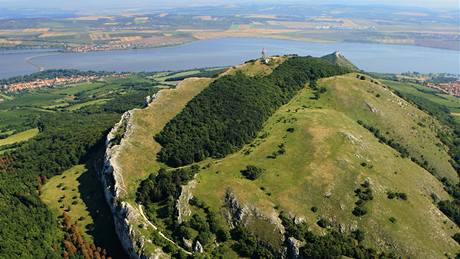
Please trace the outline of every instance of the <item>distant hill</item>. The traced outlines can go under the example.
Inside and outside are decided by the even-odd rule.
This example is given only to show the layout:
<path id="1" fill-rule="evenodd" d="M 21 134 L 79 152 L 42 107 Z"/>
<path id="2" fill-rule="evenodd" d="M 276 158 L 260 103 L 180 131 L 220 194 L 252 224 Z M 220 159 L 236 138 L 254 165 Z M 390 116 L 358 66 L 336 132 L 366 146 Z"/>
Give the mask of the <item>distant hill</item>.
<path id="1" fill-rule="evenodd" d="M 351 70 L 354 71 L 359 71 L 359 68 L 356 66 L 351 62 L 343 55 L 338 51 L 335 52 L 321 57 L 321 58 L 330 62 Z"/>

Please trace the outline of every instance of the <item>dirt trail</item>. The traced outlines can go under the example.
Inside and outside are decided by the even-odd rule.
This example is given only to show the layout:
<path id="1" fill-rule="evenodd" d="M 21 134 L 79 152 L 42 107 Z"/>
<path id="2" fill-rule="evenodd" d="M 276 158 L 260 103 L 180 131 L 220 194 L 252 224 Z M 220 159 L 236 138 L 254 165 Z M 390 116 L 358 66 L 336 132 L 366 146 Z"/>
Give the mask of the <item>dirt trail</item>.
<path id="1" fill-rule="evenodd" d="M 177 244 L 172 240 L 167 237 L 160 231 L 158 231 L 159 235 L 176 246 L 183 251 L 188 255 L 192 255 L 192 253 L 184 249 L 180 246 Z M 144 219 L 154 230 L 158 230 L 158 228 L 152 223 L 151 223 L 145 215 L 143 211 L 142 205 L 140 204 L 139 203 L 138 207 L 141 215 Z"/>

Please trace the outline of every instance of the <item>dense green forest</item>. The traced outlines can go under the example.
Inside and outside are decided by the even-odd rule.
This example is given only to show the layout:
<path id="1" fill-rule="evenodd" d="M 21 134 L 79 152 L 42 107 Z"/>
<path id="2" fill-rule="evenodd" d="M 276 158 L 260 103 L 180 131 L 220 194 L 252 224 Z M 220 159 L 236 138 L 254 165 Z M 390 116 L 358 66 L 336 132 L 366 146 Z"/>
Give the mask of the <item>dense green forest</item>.
<path id="1" fill-rule="evenodd" d="M 72 254 L 76 256 L 81 256 L 88 251 L 74 251 L 74 246 L 65 241 L 57 220 L 39 198 L 40 188 L 48 179 L 75 165 L 84 163 L 93 155 L 96 150 L 105 144 L 105 136 L 124 111 L 143 106 L 145 96 L 156 92 L 155 84 L 135 77 L 116 81 L 108 81 L 104 84 L 94 84 L 75 86 L 63 89 L 47 89 L 32 91 L 14 96 L 13 100 L 4 102 L 0 107 L 0 112 L 6 115 L 2 130 L 13 131 L 20 127 L 39 128 L 39 135 L 23 143 L 18 143 L 12 150 L 0 155 L 0 211 L 0 258 L 58 258 L 65 254 Z M 41 107 L 47 105 L 63 98 L 63 91 L 75 97 L 73 102 L 76 104 L 104 98 L 104 102 L 92 105 L 83 106 L 78 109 L 66 109 L 58 107 L 46 110 Z M 74 235 L 78 232 L 69 224 L 65 230 Z M 23 116 L 7 116 L 23 110 Z"/>
<path id="2" fill-rule="evenodd" d="M 60 254 L 60 241 L 57 232 L 57 223 L 47 208 L 38 197 L 38 192 L 41 181 L 75 165 L 81 162 L 94 146 L 98 144 L 106 132 L 119 117 L 114 114 L 108 114 L 81 116 L 77 114 L 59 114 L 39 118 L 38 125 L 41 131 L 38 136 L 6 156 L 3 172 L 0 172 L 0 198 L 2 205 L 0 209 L 0 243 L 2 248 L 0 255 L 9 258 L 15 258 L 31 256 L 35 258 L 44 258 L 48 256 Z M 57 248 L 54 252 L 51 247 Z"/>
<path id="3" fill-rule="evenodd" d="M 240 73 L 224 76 L 215 81 L 206 89 L 187 104 L 183 111 L 167 124 L 161 133 L 154 137 L 162 146 L 159 156 L 159 160 L 171 166 L 180 166 L 203 160 L 208 157 L 222 157 L 236 150 L 253 139 L 265 121 L 277 108 L 286 103 L 306 84 L 321 78 L 346 73 L 348 70 L 318 58 L 308 57 L 292 57 L 276 68 L 269 76 L 261 77 L 251 77 Z M 315 87 L 316 83 L 310 86 Z"/>

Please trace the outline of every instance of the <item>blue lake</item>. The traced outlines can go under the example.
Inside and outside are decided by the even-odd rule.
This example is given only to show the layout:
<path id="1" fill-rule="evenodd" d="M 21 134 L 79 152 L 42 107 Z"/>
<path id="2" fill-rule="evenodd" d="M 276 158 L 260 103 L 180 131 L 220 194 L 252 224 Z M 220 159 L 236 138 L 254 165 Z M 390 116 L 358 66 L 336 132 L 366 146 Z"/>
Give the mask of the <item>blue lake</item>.
<path id="1" fill-rule="evenodd" d="M 41 67 L 46 69 L 57 68 L 71 68 L 83 70 L 130 71 L 134 72 L 147 71 L 179 70 L 203 67 L 225 66 L 238 64 L 250 59 L 259 57 L 262 47 L 266 49 L 269 55 L 292 54 L 320 56 L 328 54 L 337 50 L 341 52 L 361 69 L 373 72 L 397 73 L 411 71 L 416 71 L 424 73 L 434 73 L 443 72 L 460 74 L 460 51 L 445 50 L 412 46 L 354 43 L 334 43 L 330 44 L 256 38 L 225 38 L 220 39 L 196 41 L 191 43 L 177 46 L 160 48 L 82 53 L 65 53 L 43 50 L 32 50 L 0 51 L 0 78 L 4 78 L 36 72 Z"/>

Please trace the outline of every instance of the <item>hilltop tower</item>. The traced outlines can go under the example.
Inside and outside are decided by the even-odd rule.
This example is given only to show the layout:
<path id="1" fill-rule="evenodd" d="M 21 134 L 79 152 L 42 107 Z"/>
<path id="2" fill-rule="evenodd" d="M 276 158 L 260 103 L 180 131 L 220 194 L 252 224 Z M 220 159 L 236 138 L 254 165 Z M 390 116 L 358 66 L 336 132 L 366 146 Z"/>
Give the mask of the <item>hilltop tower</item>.
<path id="1" fill-rule="evenodd" d="M 264 47 L 261 52 L 261 61 L 266 64 L 268 64 L 270 60 L 267 56 L 265 49 Z"/>

